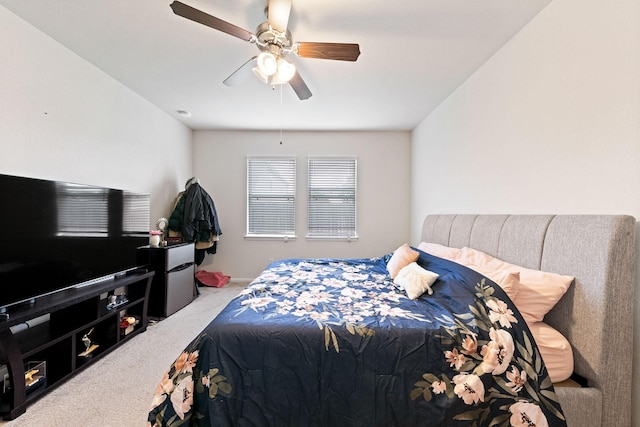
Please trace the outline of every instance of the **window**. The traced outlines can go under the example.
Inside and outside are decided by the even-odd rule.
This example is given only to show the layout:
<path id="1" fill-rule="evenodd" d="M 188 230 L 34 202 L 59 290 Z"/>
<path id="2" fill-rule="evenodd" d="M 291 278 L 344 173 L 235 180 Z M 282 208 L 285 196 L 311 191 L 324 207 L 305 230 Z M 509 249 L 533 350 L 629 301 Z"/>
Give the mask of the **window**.
<path id="1" fill-rule="evenodd" d="M 295 237 L 295 202 L 296 180 L 296 157 L 247 157 L 247 236 L 270 237 Z"/>
<path id="2" fill-rule="evenodd" d="M 308 238 L 357 238 L 356 227 L 356 202 L 357 160 L 353 158 L 308 157 Z"/>

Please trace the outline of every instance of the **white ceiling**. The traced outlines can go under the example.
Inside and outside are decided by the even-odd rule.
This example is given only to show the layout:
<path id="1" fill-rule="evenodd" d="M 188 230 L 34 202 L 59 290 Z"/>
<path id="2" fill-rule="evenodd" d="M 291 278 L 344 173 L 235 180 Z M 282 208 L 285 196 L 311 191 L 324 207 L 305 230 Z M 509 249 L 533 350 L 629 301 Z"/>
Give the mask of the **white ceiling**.
<path id="1" fill-rule="evenodd" d="M 358 43 L 362 52 L 357 62 L 296 58 L 294 62 L 314 96 L 301 102 L 289 86 L 271 88 L 252 76 L 239 87 L 227 87 L 221 82 L 258 51 L 256 46 L 174 14 L 169 6 L 170 0 L 1 0 L 2 5 L 193 129 L 326 130 L 411 130 L 552 0 L 400 0 L 390 1 L 352 0 L 294 0 L 289 25 L 293 41 Z M 181 0 L 187 4 L 252 32 L 266 19 L 264 12 L 267 0 Z M 176 110 L 188 110 L 192 117 L 181 117 Z"/>

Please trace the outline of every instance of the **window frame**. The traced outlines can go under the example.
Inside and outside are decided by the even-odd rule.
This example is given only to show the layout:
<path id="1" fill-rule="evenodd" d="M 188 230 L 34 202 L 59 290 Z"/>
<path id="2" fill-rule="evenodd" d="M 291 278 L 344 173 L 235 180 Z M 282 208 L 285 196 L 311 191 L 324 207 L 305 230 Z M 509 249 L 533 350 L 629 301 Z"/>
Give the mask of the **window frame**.
<path id="1" fill-rule="evenodd" d="M 297 239 L 296 232 L 297 174 L 297 161 L 296 156 L 246 156 L 246 216 L 245 239 L 256 239 L 260 240 L 264 239 L 285 240 Z M 288 213 L 291 226 L 291 230 L 273 230 L 273 232 L 256 232 L 255 223 L 252 231 L 252 226 L 251 220 L 252 210 L 251 201 L 252 197 L 258 197 L 251 187 L 252 183 L 250 164 L 252 162 L 260 162 L 267 163 L 279 161 L 288 164 L 288 168 L 282 171 L 288 174 L 287 178 L 291 180 L 288 191 L 273 197 L 284 199 L 289 199 L 287 202 L 291 209 Z"/>
<path id="2" fill-rule="evenodd" d="M 357 183 L 358 171 L 358 159 L 354 156 L 308 156 L 307 161 L 307 227 L 306 238 L 309 240 L 326 240 L 349 241 L 358 240 L 357 221 L 358 187 Z M 312 212 L 313 206 L 313 200 L 318 196 L 313 194 L 315 184 L 312 184 L 312 180 L 317 180 L 318 177 L 313 175 L 318 166 L 312 166 L 312 162 L 319 162 L 336 163 L 333 165 L 324 165 L 326 179 L 326 168 L 340 169 L 339 163 L 353 163 L 346 167 L 353 172 L 346 179 L 350 181 L 348 187 L 338 188 L 338 191 L 346 191 L 352 193 L 352 197 L 342 197 L 352 201 L 350 217 L 347 222 L 352 222 L 353 226 L 347 230 L 347 234 L 322 234 L 318 232 L 312 232 L 312 228 L 318 228 L 312 225 L 312 221 L 318 212 Z M 336 184 L 334 182 L 327 184 Z"/>

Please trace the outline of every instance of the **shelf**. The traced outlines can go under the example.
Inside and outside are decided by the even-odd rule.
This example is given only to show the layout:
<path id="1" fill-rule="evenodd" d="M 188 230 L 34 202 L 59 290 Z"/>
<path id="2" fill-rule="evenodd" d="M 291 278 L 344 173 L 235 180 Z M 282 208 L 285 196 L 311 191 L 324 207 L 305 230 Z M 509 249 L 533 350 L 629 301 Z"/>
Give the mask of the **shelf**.
<path id="1" fill-rule="evenodd" d="M 40 299 L 34 303 L 12 308 L 9 321 L 0 321 L 0 361 L 8 366 L 12 388 L 8 392 L 0 394 L 0 415 L 5 419 L 13 419 L 25 411 L 28 403 L 39 397 L 118 347 L 125 341 L 147 329 L 147 308 L 149 292 L 154 272 L 139 275 L 128 276 L 86 287 L 69 289 Z M 25 365 L 46 363 L 46 377 L 37 389 L 28 389 L 23 382 Z M 140 320 L 134 330 L 125 336 L 120 329 L 121 317 L 126 313 Z M 48 315 L 43 322 L 14 334 L 10 327 L 43 316 Z M 109 296 L 116 294 L 126 294 L 128 300 L 120 305 L 107 310 Z M 97 346 L 87 357 L 79 356 L 86 348 L 87 343 Z"/>
<path id="2" fill-rule="evenodd" d="M 66 335 L 61 335 L 55 338 L 51 334 L 49 321 L 48 322 L 28 329 L 14 336 L 24 358 L 30 357 L 30 355 L 57 342 L 57 341 L 65 339 Z"/>
<path id="3" fill-rule="evenodd" d="M 46 362 L 47 368 L 47 380 L 49 385 L 54 383 L 67 376 L 72 372 L 73 368 L 72 361 L 68 356 L 72 349 L 72 341 L 69 336 L 64 339 L 56 342 L 36 353 L 32 353 L 31 355 L 24 357 L 23 362 L 25 366 L 29 362 Z"/>
<path id="4" fill-rule="evenodd" d="M 99 295 L 111 291 L 120 287 L 125 287 L 133 283 L 141 281 L 152 277 L 154 273 L 150 272 L 142 274 L 127 276 L 111 280 L 107 280 L 93 285 L 77 288 L 72 288 L 42 297 L 32 303 L 27 303 L 9 308 L 8 313 L 10 316 L 9 320 L 4 320 L 0 321 L 0 329 L 22 323 L 30 319 L 46 314 L 61 310 L 70 306 L 74 306 L 91 298 L 98 298 Z"/>

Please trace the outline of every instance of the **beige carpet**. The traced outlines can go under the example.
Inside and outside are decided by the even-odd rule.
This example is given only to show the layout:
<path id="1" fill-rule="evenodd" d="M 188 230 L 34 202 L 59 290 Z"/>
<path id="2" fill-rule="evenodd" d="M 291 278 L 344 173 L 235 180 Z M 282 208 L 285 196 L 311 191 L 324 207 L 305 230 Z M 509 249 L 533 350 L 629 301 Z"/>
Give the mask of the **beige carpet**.
<path id="1" fill-rule="evenodd" d="M 135 337 L 29 406 L 26 413 L 9 422 L 0 422 L 1 427 L 85 427 L 91 425 L 106 427 L 122 427 L 147 426 L 146 418 L 154 392 L 164 373 L 183 349 L 247 284 L 231 282 L 222 288 L 200 288 L 202 294 L 190 304 L 166 319 L 150 325 L 147 331 Z"/>

